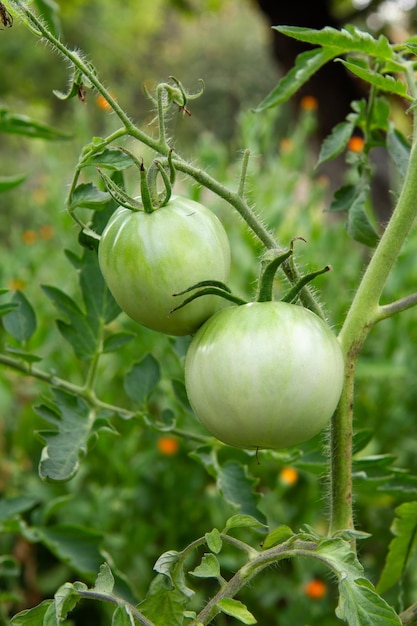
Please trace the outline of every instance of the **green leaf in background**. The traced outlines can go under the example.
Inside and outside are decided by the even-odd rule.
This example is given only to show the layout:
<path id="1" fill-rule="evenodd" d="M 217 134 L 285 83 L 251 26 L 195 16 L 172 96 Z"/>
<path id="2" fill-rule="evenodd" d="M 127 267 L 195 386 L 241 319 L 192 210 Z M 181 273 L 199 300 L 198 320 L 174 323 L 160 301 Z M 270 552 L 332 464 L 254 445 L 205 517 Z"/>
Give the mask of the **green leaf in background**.
<path id="1" fill-rule="evenodd" d="M 59 37 L 61 30 L 60 20 L 59 18 L 60 8 L 58 4 L 53 0 L 34 0 L 34 2 L 37 7 L 39 13 L 45 22 L 49 29 L 55 37 Z"/>
<path id="2" fill-rule="evenodd" d="M 14 347 L 7 345 L 5 347 L 6 352 L 7 352 L 16 356 L 20 359 L 27 362 L 28 363 L 40 362 L 43 358 L 36 355 Z"/>
<path id="3" fill-rule="evenodd" d="M 410 153 L 410 146 L 403 134 L 390 123 L 386 139 L 386 147 L 398 174 L 400 185 L 403 181 L 407 172 Z"/>
<path id="4" fill-rule="evenodd" d="M 14 188 L 22 183 L 26 179 L 27 175 L 19 175 L 15 176 L 0 176 L 0 192 L 4 192 Z"/>
<path id="5" fill-rule="evenodd" d="M 354 130 L 358 115 L 359 114 L 353 113 L 348 115 L 347 120 L 339 123 L 335 126 L 330 134 L 325 139 L 322 144 L 318 160 L 318 165 L 333 159 L 343 152 L 346 148 Z"/>
<path id="6" fill-rule="evenodd" d="M 390 543 L 387 559 L 379 581 L 377 587 L 378 593 L 383 593 L 397 583 L 405 573 L 408 564 L 416 548 L 417 536 L 417 502 L 406 502 L 397 507 L 395 511 L 396 516 L 391 527 L 391 531 L 394 537 Z"/>
<path id="7" fill-rule="evenodd" d="M 127 332 L 118 332 L 112 334 L 105 338 L 103 345 L 103 352 L 108 353 L 116 351 L 132 341 L 137 336 L 133 333 Z"/>
<path id="8" fill-rule="evenodd" d="M 357 186 L 352 184 L 343 186 L 336 191 L 334 195 L 333 199 L 329 208 L 330 211 L 344 211 L 348 212 L 354 201 L 358 193 Z"/>
<path id="9" fill-rule="evenodd" d="M 35 406 L 35 411 L 44 419 L 54 426 L 56 430 L 40 431 L 38 433 L 45 445 L 39 465 L 39 472 L 42 479 L 57 481 L 68 481 L 75 475 L 79 468 L 80 458 L 86 454 L 88 441 L 92 433 L 94 423 L 88 406 L 81 398 L 58 389 L 53 389 L 53 399 L 46 405 Z"/>
<path id="10" fill-rule="evenodd" d="M 80 275 L 80 285 L 85 306 L 86 316 L 87 320 L 95 335 L 97 343 L 101 338 L 102 323 L 107 324 L 114 320 L 120 313 L 120 309 L 107 287 L 99 267 L 97 254 L 93 251 L 86 250 L 82 259 L 83 263 Z"/>
<path id="11" fill-rule="evenodd" d="M 240 514 L 236 514 L 231 517 L 227 520 L 224 532 L 227 533 L 232 529 L 237 528 L 255 528 L 259 529 L 261 528 L 265 528 L 265 524 L 261 523 L 258 518 L 251 515 Z"/>
<path id="12" fill-rule="evenodd" d="M 285 525 L 281 525 L 270 532 L 265 539 L 262 546 L 265 550 L 284 542 L 291 538 L 294 534 L 291 528 Z"/>
<path id="13" fill-rule="evenodd" d="M 379 236 L 371 223 L 367 213 L 367 207 L 369 200 L 369 195 L 370 191 L 368 186 L 366 186 L 360 189 L 348 211 L 347 231 L 354 240 L 371 248 L 376 246 L 379 240 Z"/>
<path id="14" fill-rule="evenodd" d="M 37 499 L 30 497 L 23 497 L 5 498 L 0 498 L 0 525 L 5 521 L 10 518 L 21 513 L 23 513 L 31 509 L 38 503 Z"/>
<path id="15" fill-rule="evenodd" d="M 12 298 L 12 303 L 16 304 L 17 307 L 3 316 L 3 324 L 6 331 L 19 342 L 23 343 L 29 340 L 36 330 L 37 326 L 36 314 L 32 306 L 24 294 L 20 291 L 16 291 Z"/>
<path id="16" fill-rule="evenodd" d="M 161 377 L 160 366 L 157 360 L 149 353 L 139 362 L 133 365 L 131 369 L 126 375 L 124 381 L 124 387 L 127 394 L 132 401 L 139 406 L 143 406 L 149 396 L 158 383 Z"/>
<path id="17" fill-rule="evenodd" d="M 250 613 L 245 605 L 241 602 L 237 600 L 229 598 L 224 598 L 218 602 L 216 606 L 224 613 L 238 620 L 244 624 L 248 625 L 252 625 L 257 623 L 255 617 Z"/>
<path id="18" fill-rule="evenodd" d="M 46 140 L 59 140 L 70 139 L 72 135 L 67 134 L 41 122 L 32 119 L 25 115 L 12 114 L 5 108 L 0 108 L 0 132 L 23 135 L 32 138 L 38 138 Z"/>
<path id="19" fill-rule="evenodd" d="M 108 202 L 110 197 L 108 193 L 100 190 L 90 182 L 91 183 L 82 183 L 77 186 L 71 195 L 69 208 L 72 210 L 78 207 L 82 207 L 97 210 L 103 205 Z"/>
<path id="20" fill-rule="evenodd" d="M 258 480 L 248 475 L 247 467 L 235 461 L 228 461 L 219 468 L 217 480 L 218 487 L 224 498 L 233 505 L 241 510 L 241 512 L 253 517 L 263 524 L 267 523 L 265 516 L 258 508 L 258 504 L 262 496 L 254 490 Z"/>
<path id="21" fill-rule="evenodd" d="M 104 149 L 83 160 L 83 166 L 103 167 L 112 170 L 123 170 L 133 165 L 133 162 L 130 156 L 118 148 L 104 148 Z"/>
<path id="22" fill-rule="evenodd" d="M 57 325 L 59 330 L 62 335 L 72 346 L 77 357 L 82 360 L 87 360 L 93 358 L 96 353 L 97 347 L 97 337 L 85 315 L 74 300 L 61 290 L 53 286 L 42 285 L 42 289 L 52 302 L 59 312 L 63 313 L 69 321 L 69 323 L 57 319 Z"/>
<path id="23" fill-rule="evenodd" d="M 280 80 L 278 84 L 265 98 L 255 110 L 257 112 L 276 106 L 286 101 L 290 98 L 324 65 L 337 55 L 331 51 L 320 49 L 314 49 L 302 53 L 297 56 L 294 67 Z"/>
<path id="24" fill-rule="evenodd" d="M 30 609 L 26 609 L 18 613 L 12 617 L 10 622 L 11 626 L 39 626 L 44 624 L 44 618 L 47 611 L 50 606 L 55 604 L 53 600 L 46 600 L 42 602 L 42 603 L 35 607 Z"/>

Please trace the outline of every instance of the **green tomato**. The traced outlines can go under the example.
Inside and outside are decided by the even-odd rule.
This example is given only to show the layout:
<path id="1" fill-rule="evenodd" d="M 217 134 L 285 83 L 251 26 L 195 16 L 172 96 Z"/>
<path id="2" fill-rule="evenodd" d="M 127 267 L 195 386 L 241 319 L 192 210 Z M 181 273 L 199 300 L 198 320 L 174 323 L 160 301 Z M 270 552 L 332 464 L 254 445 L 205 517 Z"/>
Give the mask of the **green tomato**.
<path id="1" fill-rule="evenodd" d="M 149 213 L 119 207 L 111 217 L 101 237 L 98 253 L 100 268 L 109 289 L 124 312 L 137 322 L 153 330 L 174 335 L 192 334 L 219 308 L 220 300 L 218 296 L 206 295 L 195 300 L 177 311 L 169 313 L 187 297 L 176 297 L 172 295 L 186 289 L 199 282 L 207 280 L 227 281 L 230 267 L 230 247 L 226 233 L 219 219 L 201 204 L 183 197 L 173 196 L 167 205 Z"/>
<path id="2" fill-rule="evenodd" d="M 344 376 L 344 361 L 339 343 L 327 324 L 312 312 L 300 306 L 279 302 L 256 302 L 240 306 L 232 306 L 219 311 L 201 327 L 192 340 L 187 353 L 185 365 L 185 380 L 188 397 L 196 416 L 212 435 L 227 444 L 241 448 L 284 448 L 302 443 L 317 434 L 329 421 L 340 398 Z"/>

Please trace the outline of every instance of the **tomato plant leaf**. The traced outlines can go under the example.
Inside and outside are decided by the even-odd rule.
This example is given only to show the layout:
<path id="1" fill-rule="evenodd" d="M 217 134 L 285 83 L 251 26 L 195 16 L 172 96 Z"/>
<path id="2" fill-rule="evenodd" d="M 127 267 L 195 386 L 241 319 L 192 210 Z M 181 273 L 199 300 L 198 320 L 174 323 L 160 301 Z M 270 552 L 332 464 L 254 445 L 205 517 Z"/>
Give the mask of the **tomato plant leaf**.
<path id="1" fill-rule="evenodd" d="M 263 542 L 262 547 L 265 550 L 284 542 L 291 538 L 294 534 L 291 528 L 285 525 L 282 525 L 270 531 Z"/>
<path id="2" fill-rule="evenodd" d="M 215 554 L 217 554 L 221 551 L 223 543 L 221 537 L 220 533 L 216 527 L 210 532 L 205 534 L 205 537 L 208 548 Z"/>
<path id="3" fill-rule="evenodd" d="M 81 598 L 77 593 L 75 588 L 76 584 L 79 588 L 82 584 L 81 590 L 87 590 L 87 586 L 82 583 L 64 583 L 57 591 L 54 596 L 55 617 L 59 625 L 75 607 Z"/>
<path id="4" fill-rule="evenodd" d="M 109 594 L 113 593 L 114 585 L 114 578 L 110 568 L 107 563 L 103 563 L 100 567 L 99 573 L 95 581 L 94 590 L 104 593 Z"/>
<path id="5" fill-rule="evenodd" d="M 127 332 L 118 332 L 112 334 L 105 338 L 103 345 L 103 352 L 108 353 L 116 351 L 132 341 L 137 336 L 133 333 Z"/>
<path id="6" fill-rule="evenodd" d="M 389 589 L 401 579 L 405 572 L 408 563 L 416 547 L 417 539 L 417 502 L 406 502 L 397 507 L 395 511 L 396 516 L 391 527 L 391 531 L 394 536 L 390 543 L 388 553 L 383 571 L 377 585 L 377 591 L 382 594 Z"/>
<path id="7" fill-rule="evenodd" d="M 94 530 L 73 524 L 57 524 L 53 526 L 37 527 L 37 531 L 39 539 L 53 554 L 63 562 L 67 564 L 76 571 L 83 574 L 89 580 L 94 580 L 97 572 L 104 560 L 101 548 L 103 538 L 102 534 Z"/>
<path id="8" fill-rule="evenodd" d="M 53 0 L 35 0 L 35 4 L 47 25 L 49 30 L 57 37 L 59 36 L 61 29 L 60 23 L 59 14 L 60 9 L 58 4 Z"/>
<path id="9" fill-rule="evenodd" d="M 160 366 L 157 360 L 149 353 L 139 362 L 133 365 L 131 369 L 126 375 L 124 381 L 124 387 L 126 392 L 130 399 L 134 401 L 139 406 L 143 406 L 149 396 L 158 383 L 161 377 Z"/>
<path id="10" fill-rule="evenodd" d="M 38 502 L 37 498 L 21 496 L 23 497 L 19 497 L 9 498 L 3 497 L 0 501 L 0 525 L 5 521 L 10 518 L 14 516 L 27 511 L 33 508 Z"/>
<path id="11" fill-rule="evenodd" d="M 12 617 L 10 621 L 11 626 L 38 626 L 45 623 L 44 620 L 45 615 L 50 606 L 55 604 L 53 600 L 45 600 L 40 604 L 33 608 L 21 611 Z"/>
<path id="12" fill-rule="evenodd" d="M 379 237 L 370 220 L 367 214 L 367 205 L 369 201 L 369 188 L 367 185 L 359 189 L 361 190 L 359 192 L 355 197 L 352 204 L 349 209 L 348 213 L 347 230 L 350 236 L 356 241 L 372 248 L 376 246 L 379 240 Z"/>
<path id="13" fill-rule="evenodd" d="M 229 598 L 222 598 L 216 605 L 222 612 L 238 620 L 244 624 L 249 625 L 256 624 L 257 622 L 254 616 L 250 613 L 245 605 L 241 602 L 237 600 Z"/>
<path id="14" fill-rule="evenodd" d="M 4 192 L 9 190 L 19 185 L 26 179 L 27 175 L 19 175 L 15 176 L 0 176 L 0 192 Z"/>
<path id="15" fill-rule="evenodd" d="M 358 114 L 353 113 L 348 116 L 346 121 L 341 122 L 335 126 L 330 134 L 323 141 L 318 159 L 318 165 L 333 159 L 345 150 L 354 130 Z"/>
<path id="16" fill-rule="evenodd" d="M 358 52 L 363 54 L 372 56 L 385 61 L 390 61 L 393 57 L 393 52 L 391 47 L 387 38 L 383 34 L 376 40 L 371 34 L 351 25 L 339 30 L 332 27 L 326 27 L 320 30 L 294 26 L 279 25 L 273 28 L 283 34 L 304 42 L 337 50 L 337 54 L 341 54 L 345 52 Z"/>
<path id="17" fill-rule="evenodd" d="M 109 201 L 110 196 L 107 192 L 99 190 L 96 186 L 91 183 L 82 183 L 77 186 L 72 193 L 70 199 L 69 208 L 73 210 L 78 207 L 90 208 L 96 210 L 98 210 Z"/>
<path id="18" fill-rule="evenodd" d="M 96 335 L 84 314 L 75 301 L 59 289 L 53 286 L 42 285 L 42 289 L 58 310 L 65 315 L 69 322 L 69 324 L 59 319 L 57 323 L 58 328 L 63 337 L 70 343 L 77 357 L 82 360 L 86 360 L 91 359 L 95 355 L 97 346 Z"/>
<path id="19" fill-rule="evenodd" d="M 389 154 L 395 166 L 399 179 L 400 185 L 403 181 L 407 172 L 410 153 L 410 147 L 408 142 L 402 133 L 391 124 L 389 126 L 386 141 L 386 146 Z"/>
<path id="20" fill-rule="evenodd" d="M 261 497 L 259 493 L 254 490 L 257 483 L 257 480 L 249 476 L 247 468 L 239 463 L 234 461 L 230 461 L 219 467 L 217 482 L 219 490 L 225 499 L 239 509 L 245 514 L 249 515 L 258 520 L 263 524 L 267 523 L 263 513 L 257 508 Z"/>
<path id="21" fill-rule="evenodd" d="M 360 64 L 351 60 L 338 59 L 347 69 L 362 80 L 372 85 L 381 91 L 391 93 L 402 97 L 412 101 L 412 97 L 408 95 L 406 84 L 390 75 L 382 75 L 380 73 L 363 66 Z"/>
<path id="22" fill-rule="evenodd" d="M 314 49 L 302 53 L 297 56 L 294 67 L 279 81 L 277 86 L 272 90 L 256 108 L 255 111 L 259 112 L 278 105 L 285 102 L 295 94 L 303 84 L 307 82 L 319 69 L 338 54 L 328 50 L 318 49 Z"/>
<path id="23" fill-rule="evenodd" d="M 133 161 L 129 155 L 117 148 L 105 148 L 99 152 L 97 152 L 91 156 L 87 157 L 83 160 L 83 166 L 104 167 L 111 170 L 123 170 L 133 165 Z"/>
<path id="24" fill-rule="evenodd" d="M 120 309 L 107 287 L 99 267 L 96 251 L 85 250 L 83 258 L 83 265 L 79 276 L 82 295 L 85 306 L 86 316 L 89 326 L 93 329 L 96 344 L 100 340 L 103 323 L 107 324 L 117 317 L 120 313 Z"/>
<path id="25" fill-rule="evenodd" d="M 357 578 L 353 581 L 348 578 L 339 580 L 339 602 L 336 612 L 338 618 L 347 622 L 349 626 L 401 626 L 401 620 L 394 610 L 382 597 L 378 595 L 369 581 L 363 578 Z"/>
<path id="26" fill-rule="evenodd" d="M 0 108 L 0 132 L 23 135 L 33 138 L 38 138 L 46 140 L 58 140 L 69 139 L 73 136 L 56 129 L 48 125 L 32 119 L 25 115 L 21 115 L 9 113 L 8 109 L 4 108 Z"/>
<path id="27" fill-rule="evenodd" d="M 35 411 L 44 419 L 57 428 L 51 431 L 39 431 L 38 433 L 45 445 L 39 465 L 40 476 L 46 480 L 61 481 L 68 481 L 78 472 L 80 457 L 86 454 L 88 441 L 92 433 L 93 417 L 88 406 L 83 399 L 59 389 L 53 389 L 53 399 L 46 404 L 35 407 Z"/>
<path id="28" fill-rule="evenodd" d="M 266 526 L 255 517 L 251 515 L 237 514 L 227 520 L 226 525 L 224 531 L 226 534 L 230 530 L 234 528 L 263 528 Z"/>
<path id="29" fill-rule="evenodd" d="M 168 577 L 162 574 L 158 574 L 152 581 L 148 592 L 143 602 L 139 604 L 138 608 L 147 618 L 153 622 L 155 626 L 183 626 L 183 611 L 189 598 L 181 592 L 181 590 L 174 586 Z"/>
<path id="30" fill-rule="evenodd" d="M 12 298 L 12 303 L 17 306 L 3 316 L 3 324 L 6 331 L 19 342 L 23 343 L 29 340 L 36 330 L 37 326 L 36 314 L 32 306 L 22 291 L 16 291 Z"/>
<path id="31" fill-rule="evenodd" d="M 137 623 L 129 608 L 125 605 L 119 605 L 114 612 L 112 618 L 111 626 L 135 626 Z"/>
<path id="32" fill-rule="evenodd" d="M 203 555 L 203 556 L 200 564 L 193 570 L 188 573 L 194 577 L 203 578 L 214 578 L 219 579 L 221 575 L 220 570 L 220 565 L 215 555 L 211 553 L 207 553 Z"/>

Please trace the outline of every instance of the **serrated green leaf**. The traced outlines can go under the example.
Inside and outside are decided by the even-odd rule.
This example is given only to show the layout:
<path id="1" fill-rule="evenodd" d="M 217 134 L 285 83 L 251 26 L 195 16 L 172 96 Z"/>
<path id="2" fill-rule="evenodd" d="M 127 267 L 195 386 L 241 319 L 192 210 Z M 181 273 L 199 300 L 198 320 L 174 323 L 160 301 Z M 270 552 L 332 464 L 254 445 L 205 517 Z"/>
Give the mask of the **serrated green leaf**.
<path id="1" fill-rule="evenodd" d="M 75 475 L 79 468 L 80 458 L 86 453 L 89 438 L 92 432 L 93 423 L 88 405 L 81 398 L 58 389 L 53 389 L 53 399 L 48 406 L 44 405 L 35 407 L 35 411 L 42 417 L 57 428 L 52 431 L 40 431 L 39 435 L 45 444 L 39 465 L 39 472 L 41 477 L 47 480 L 60 481 L 68 481 Z"/>
<path id="2" fill-rule="evenodd" d="M 67 564 L 72 568 L 90 580 L 94 580 L 97 572 L 104 561 L 101 546 L 103 539 L 102 534 L 89 528 L 84 527 L 72 524 L 56 524 L 58 525 L 37 528 L 39 540 L 61 561 Z"/>
<path id="3" fill-rule="evenodd" d="M 282 25 L 274 27 L 277 31 L 300 41 L 332 49 L 338 54 L 357 52 L 375 57 L 384 61 L 390 61 L 393 57 L 393 52 L 391 47 L 387 38 L 382 34 L 377 40 L 368 32 L 359 29 L 353 26 L 349 25 L 342 29 L 336 29 L 332 27 L 326 27 L 320 30 L 312 29 L 303 27 L 289 26 Z"/>
<path id="4" fill-rule="evenodd" d="M 83 265 L 80 274 L 80 285 L 85 306 L 86 317 L 90 326 L 93 330 L 96 338 L 96 343 L 99 340 L 102 323 L 108 324 L 119 315 L 120 309 L 107 287 L 99 267 L 97 254 L 93 251 L 86 250 L 83 257 Z"/>
<path id="5" fill-rule="evenodd" d="M 338 618 L 345 621 L 351 626 L 401 626 L 401 620 L 392 607 L 382 598 L 378 595 L 369 581 L 362 578 L 356 578 L 354 581 L 349 578 L 339 580 L 339 602 L 336 612 Z"/>
<path id="6" fill-rule="evenodd" d="M 261 497 L 260 494 L 255 492 L 255 487 L 258 481 L 254 478 L 248 475 L 247 467 L 235 461 L 228 461 L 218 469 L 217 483 L 218 487 L 224 498 L 235 507 L 239 508 L 244 515 L 248 515 L 258 520 L 262 524 L 266 523 L 265 515 L 257 508 Z"/>
<path id="7" fill-rule="evenodd" d="M 0 132 L 23 135 L 32 138 L 38 138 L 46 140 L 57 140 L 70 139 L 72 136 L 56 129 L 48 125 L 32 119 L 25 115 L 11 114 L 6 108 L 0 108 Z"/>
<path id="8" fill-rule="evenodd" d="M 107 594 L 111 594 L 113 592 L 114 586 L 115 581 L 113 575 L 109 566 L 107 563 L 103 563 L 100 567 L 100 570 L 95 582 L 94 586 L 94 590 Z"/>
<path id="9" fill-rule="evenodd" d="M 49 607 L 54 604 L 53 600 L 45 600 L 40 604 L 33 608 L 21 611 L 11 618 L 10 622 L 11 626 L 39 626 L 44 624 L 43 620 L 46 613 Z"/>
<path id="10" fill-rule="evenodd" d="M 221 575 L 220 570 L 220 566 L 218 561 L 215 555 L 211 553 L 207 553 L 203 555 L 203 556 L 200 564 L 193 570 L 188 573 L 194 577 L 205 578 L 214 578 L 219 579 Z"/>
<path id="11" fill-rule="evenodd" d="M 27 175 L 19 175 L 15 176 L 0 176 L 0 192 L 4 192 L 14 188 L 21 184 L 26 179 Z"/>
<path id="12" fill-rule="evenodd" d="M 23 343 L 29 340 L 36 330 L 37 326 L 36 314 L 32 306 L 24 294 L 20 291 L 16 291 L 12 298 L 12 303 L 18 306 L 3 316 L 3 324 L 6 331 L 18 341 Z"/>
<path id="13" fill-rule="evenodd" d="M 412 101 L 413 99 L 407 92 L 407 88 L 404 82 L 389 75 L 383 75 L 373 70 L 366 68 L 359 64 L 354 62 L 341 59 L 338 60 L 351 72 L 356 76 L 372 85 L 381 91 L 391 93 L 402 97 Z"/>
<path id="14" fill-rule="evenodd" d="M 377 591 L 382 594 L 389 589 L 399 581 L 404 574 L 408 563 L 416 547 L 417 529 L 417 502 L 406 502 L 397 507 L 395 511 L 396 517 L 391 527 L 391 531 L 394 536 L 389 545 L 389 549 L 384 568 L 377 586 Z"/>
<path id="15" fill-rule="evenodd" d="M 318 165 L 319 165 L 333 159 L 345 150 L 353 132 L 358 115 L 359 114 L 351 114 L 346 121 L 341 122 L 334 127 L 330 135 L 326 137 L 322 144 L 318 160 Z"/>
<path id="16" fill-rule="evenodd" d="M 215 554 L 217 554 L 221 551 L 223 543 L 221 537 L 220 533 L 216 527 L 210 532 L 205 534 L 205 537 L 208 548 Z"/>
<path id="17" fill-rule="evenodd" d="M 183 612 L 189 599 L 178 588 L 174 587 L 169 579 L 162 574 L 158 574 L 151 583 L 148 593 L 144 601 L 140 604 L 138 608 L 147 618 L 153 622 L 154 626 L 183 626 Z"/>
<path id="18" fill-rule="evenodd" d="M 73 210 L 78 207 L 90 208 L 96 210 L 100 209 L 102 205 L 103 205 L 109 201 L 110 197 L 108 193 L 100 190 L 94 185 L 91 183 L 82 183 L 76 187 L 71 195 L 69 208 Z"/>
<path id="19" fill-rule="evenodd" d="M 138 406 L 142 406 L 158 383 L 161 377 L 160 367 L 158 362 L 150 353 L 139 362 L 133 365 L 130 371 L 126 374 L 124 382 L 124 387 L 127 394 Z"/>
<path id="20" fill-rule="evenodd" d="M 222 598 L 216 605 L 222 612 L 238 620 L 244 624 L 248 625 L 252 625 L 257 623 L 255 617 L 250 613 L 245 605 L 241 602 L 237 600 L 229 598 Z"/>
<path id="21" fill-rule="evenodd" d="M 265 550 L 284 542 L 291 538 L 294 534 L 291 528 L 285 525 L 281 525 L 273 530 L 268 534 L 263 542 L 262 547 Z"/>
<path id="22" fill-rule="evenodd" d="M 113 334 L 106 337 L 103 343 L 103 352 L 106 353 L 117 351 L 125 345 L 131 342 L 131 341 L 137 337 L 134 333 L 124 332 L 113 333 Z"/>
<path id="23" fill-rule="evenodd" d="M 129 155 L 117 148 L 104 148 L 103 150 L 83 160 L 83 167 L 87 166 L 102 167 L 113 170 L 123 170 L 133 165 L 133 161 Z"/>
<path id="24" fill-rule="evenodd" d="M 41 287 L 45 293 L 59 311 L 64 314 L 69 321 L 69 324 L 59 319 L 57 322 L 58 329 L 63 336 L 71 345 L 77 357 L 82 360 L 87 360 L 95 357 L 97 346 L 97 337 L 93 329 L 88 322 L 85 315 L 73 299 L 56 287 L 44 285 Z"/>
<path id="25" fill-rule="evenodd" d="M 257 112 L 276 106 L 290 99 L 320 68 L 337 55 L 331 51 L 320 49 L 314 49 L 302 53 L 297 56 L 294 67 L 280 80 L 278 84 L 265 98 L 255 110 Z"/>

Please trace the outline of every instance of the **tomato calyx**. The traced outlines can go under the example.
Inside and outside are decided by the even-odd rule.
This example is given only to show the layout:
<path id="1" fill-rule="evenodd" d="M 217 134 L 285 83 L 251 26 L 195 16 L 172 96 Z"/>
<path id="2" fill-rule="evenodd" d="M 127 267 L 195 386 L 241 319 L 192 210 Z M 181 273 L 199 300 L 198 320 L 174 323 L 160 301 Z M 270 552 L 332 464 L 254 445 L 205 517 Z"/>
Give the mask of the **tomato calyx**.
<path id="1" fill-rule="evenodd" d="M 180 292 L 173 294 L 174 298 L 196 290 L 199 290 L 187 298 L 179 305 L 171 310 L 170 314 L 184 307 L 194 300 L 202 296 L 209 295 L 216 295 L 221 297 L 238 305 L 248 304 L 247 301 L 233 294 L 228 286 L 224 282 L 213 280 L 206 280 L 195 284 L 188 288 Z"/>

